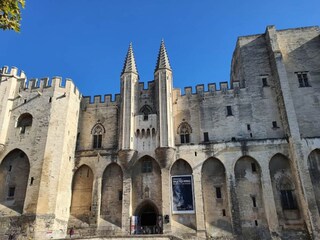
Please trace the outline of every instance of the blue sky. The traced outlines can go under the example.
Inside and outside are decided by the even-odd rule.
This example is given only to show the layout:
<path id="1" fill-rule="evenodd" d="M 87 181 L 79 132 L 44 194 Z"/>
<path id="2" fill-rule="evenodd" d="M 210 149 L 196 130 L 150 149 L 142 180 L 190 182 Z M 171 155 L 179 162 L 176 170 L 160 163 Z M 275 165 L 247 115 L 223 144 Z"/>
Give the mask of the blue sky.
<path id="1" fill-rule="evenodd" d="M 22 19 L 21 33 L 16 33 L 12 31 L 0 31 L 0 65 L 14 66 L 24 70 L 28 78 L 37 78 L 59 76 L 72 79 L 84 95 L 114 94 L 119 92 L 120 80 L 120 75 L 129 43 L 132 41 L 141 82 L 153 81 L 153 74 L 160 44 L 162 37 L 165 42 L 174 76 L 174 87 L 181 88 L 214 82 L 229 81 L 231 58 L 238 36 L 263 33 L 267 25 L 274 25 L 279 29 L 319 25 L 320 15 L 320 0 L 299 1 L 295 0 L 246 1 L 184 0 L 81 0 L 26 0 L 26 7 L 22 13 Z"/>

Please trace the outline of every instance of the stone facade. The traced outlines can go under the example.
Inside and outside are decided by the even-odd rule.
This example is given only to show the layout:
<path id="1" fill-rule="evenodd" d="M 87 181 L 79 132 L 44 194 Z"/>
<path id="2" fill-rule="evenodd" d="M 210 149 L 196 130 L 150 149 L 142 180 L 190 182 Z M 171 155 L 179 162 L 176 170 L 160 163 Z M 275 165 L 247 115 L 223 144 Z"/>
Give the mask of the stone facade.
<path id="1" fill-rule="evenodd" d="M 7 239 L 11 234 L 20 239 L 49 239 L 67 237 L 69 228 L 73 228 L 76 236 L 85 238 L 94 237 L 137 234 L 161 234 L 178 238 L 193 239 L 320 239 L 320 120 L 320 27 L 310 27 L 282 30 L 276 30 L 274 26 L 269 26 L 263 34 L 239 37 L 232 57 L 230 85 L 223 81 L 217 89 L 216 84 L 197 85 L 194 93 L 191 87 L 186 87 L 182 95 L 180 89 L 173 88 L 173 73 L 164 43 L 161 43 L 153 81 L 149 82 L 147 89 L 140 81 L 131 44 L 120 78 L 121 94 L 113 96 L 83 97 L 71 80 L 67 79 L 64 84 L 61 78 L 27 80 L 26 75 L 15 68 L 3 67 L 1 72 L 0 91 L 0 239 Z"/>

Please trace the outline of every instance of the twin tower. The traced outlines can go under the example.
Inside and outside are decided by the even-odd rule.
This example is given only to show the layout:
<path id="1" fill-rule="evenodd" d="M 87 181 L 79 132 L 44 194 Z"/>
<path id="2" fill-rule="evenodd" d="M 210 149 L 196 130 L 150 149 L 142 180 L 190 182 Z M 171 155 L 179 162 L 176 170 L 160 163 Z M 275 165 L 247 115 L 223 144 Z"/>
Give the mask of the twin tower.
<path id="1" fill-rule="evenodd" d="M 173 86 L 172 79 L 172 72 L 164 42 L 162 40 L 159 52 L 156 67 L 154 73 L 154 84 L 152 90 L 147 94 L 143 94 L 139 86 L 139 75 L 137 69 L 133 51 L 132 44 L 130 44 L 124 65 L 121 75 L 121 98 L 119 130 L 119 150 L 125 150 L 143 151 L 146 143 L 156 148 L 174 148 L 174 143 L 172 99 Z M 140 131 L 144 134 L 150 136 L 151 141 L 139 142 L 139 136 Z"/>

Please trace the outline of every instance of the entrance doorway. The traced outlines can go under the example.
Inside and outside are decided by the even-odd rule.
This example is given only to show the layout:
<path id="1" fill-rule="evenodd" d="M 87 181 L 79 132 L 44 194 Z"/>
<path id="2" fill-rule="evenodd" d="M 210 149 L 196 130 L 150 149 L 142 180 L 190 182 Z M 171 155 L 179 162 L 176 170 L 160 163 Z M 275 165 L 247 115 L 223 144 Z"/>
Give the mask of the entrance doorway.
<path id="1" fill-rule="evenodd" d="M 142 227 L 149 226 L 155 226 L 157 223 L 157 214 L 154 207 L 149 204 L 148 204 L 141 208 L 139 216 L 140 218 L 140 224 Z"/>
<path id="2" fill-rule="evenodd" d="M 141 204 L 137 209 L 135 213 L 135 216 L 133 216 L 131 225 L 133 229 L 132 233 L 135 234 L 161 234 L 162 232 L 162 217 L 159 213 L 157 208 L 153 203 L 148 201 Z"/>

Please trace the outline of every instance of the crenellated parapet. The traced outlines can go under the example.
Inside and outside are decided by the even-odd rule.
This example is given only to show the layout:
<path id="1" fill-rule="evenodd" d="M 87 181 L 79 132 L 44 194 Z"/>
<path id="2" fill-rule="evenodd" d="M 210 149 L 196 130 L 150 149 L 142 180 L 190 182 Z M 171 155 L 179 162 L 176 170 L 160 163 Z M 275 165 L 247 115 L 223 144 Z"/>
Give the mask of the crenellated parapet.
<path id="1" fill-rule="evenodd" d="M 233 81 L 232 85 L 230 88 L 228 82 L 220 82 L 218 86 L 220 87 L 218 89 L 216 83 L 209 83 L 206 89 L 204 84 L 200 84 L 198 85 L 194 88 L 190 86 L 184 88 L 184 93 L 181 93 L 181 89 L 174 89 L 174 95 L 176 99 L 181 98 L 189 98 L 187 99 L 198 97 L 202 99 L 203 101 L 206 97 L 210 97 L 229 96 L 238 97 L 243 89 L 240 88 L 240 82 L 238 81 Z"/>
<path id="2" fill-rule="evenodd" d="M 0 76 L 2 81 L 10 80 L 10 78 L 16 78 L 20 83 L 20 94 L 25 93 L 40 92 L 38 93 L 60 90 L 64 91 L 66 93 L 74 93 L 77 97 L 81 98 L 81 94 L 71 79 L 67 78 L 65 80 L 60 77 L 54 77 L 50 78 L 48 77 L 37 79 L 39 78 L 33 78 L 28 80 L 24 72 L 21 69 L 20 74 L 16 67 L 10 67 L 4 66 L 1 70 Z"/>
<path id="3" fill-rule="evenodd" d="M 148 91 L 153 90 L 154 86 L 155 86 L 155 82 L 153 81 L 148 81 L 147 84 L 147 88 L 145 88 L 145 83 L 143 82 L 139 82 L 139 91 Z"/>
<path id="4" fill-rule="evenodd" d="M 111 94 L 107 94 L 102 96 L 100 95 L 95 95 L 94 97 L 88 96 L 84 96 L 82 99 L 82 105 L 86 107 L 100 107 L 115 106 L 119 106 L 121 98 L 120 94 L 111 95 L 113 94 Z"/>

